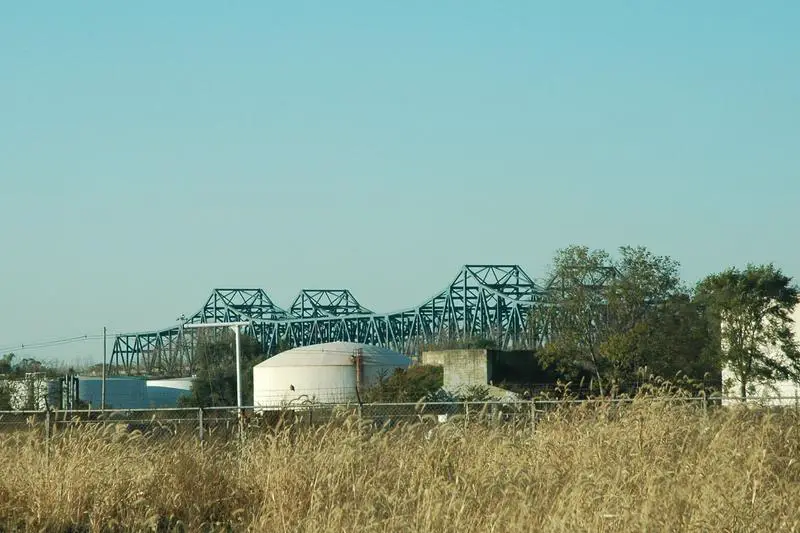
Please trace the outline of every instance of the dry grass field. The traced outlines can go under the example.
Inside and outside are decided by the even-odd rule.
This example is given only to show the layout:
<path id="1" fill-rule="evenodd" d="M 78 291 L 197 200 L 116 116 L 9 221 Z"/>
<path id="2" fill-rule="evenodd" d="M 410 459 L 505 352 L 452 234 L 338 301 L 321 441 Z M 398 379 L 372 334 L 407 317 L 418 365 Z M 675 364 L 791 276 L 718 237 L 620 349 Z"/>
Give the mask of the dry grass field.
<path id="1" fill-rule="evenodd" d="M 240 447 L 237 443 L 201 445 L 190 437 L 158 440 L 110 426 L 76 427 L 58 434 L 51 442 L 49 460 L 40 434 L 22 430 L 0 436 L 0 527 L 7 531 L 144 531 L 364 532 L 665 531 L 800 531 L 800 417 L 795 411 L 771 412 L 735 408 L 703 410 L 653 401 L 643 401 L 619 410 L 603 407 L 570 406 L 546 415 L 535 427 L 455 422 L 436 426 L 406 425 L 383 431 L 365 431 L 351 418 L 316 429 L 284 427 L 249 438 Z"/>

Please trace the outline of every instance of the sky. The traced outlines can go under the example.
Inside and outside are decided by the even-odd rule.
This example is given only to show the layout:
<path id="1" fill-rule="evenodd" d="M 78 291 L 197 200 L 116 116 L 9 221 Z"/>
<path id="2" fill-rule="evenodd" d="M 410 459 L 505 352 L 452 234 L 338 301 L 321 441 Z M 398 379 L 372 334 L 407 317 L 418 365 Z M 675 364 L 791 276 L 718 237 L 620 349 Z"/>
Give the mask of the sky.
<path id="1" fill-rule="evenodd" d="M 87 2 L 16 2 L 0 6 L 0 351 L 48 360 L 102 361 L 102 328 L 115 332 L 161 329 L 199 308 L 213 287 L 262 287 L 285 307 L 302 287 L 349 287 L 365 306 L 384 312 L 417 305 L 450 282 L 464 263 L 514 263 L 536 278 L 544 277 L 555 250 L 575 243 L 612 252 L 622 245 L 639 245 L 680 261 L 682 277 L 690 283 L 731 266 L 771 262 L 800 279 L 800 248 L 796 244 L 800 174 L 800 3 L 792 1 L 556 2 L 517 1 L 275 2 L 148 1 L 125 3 Z M 89 338 L 45 349 L 19 346 L 84 336 Z"/>

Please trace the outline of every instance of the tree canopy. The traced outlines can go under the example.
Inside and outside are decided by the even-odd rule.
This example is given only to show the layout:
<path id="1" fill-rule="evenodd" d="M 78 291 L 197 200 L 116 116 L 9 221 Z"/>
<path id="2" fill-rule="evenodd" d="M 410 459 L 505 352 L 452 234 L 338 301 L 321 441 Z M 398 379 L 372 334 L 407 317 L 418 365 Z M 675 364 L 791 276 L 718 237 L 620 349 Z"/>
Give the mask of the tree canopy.
<path id="1" fill-rule="evenodd" d="M 57 367 L 50 363 L 43 362 L 37 359 L 29 357 L 20 358 L 14 353 L 8 353 L 0 357 L 0 374 L 12 378 L 19 378 L 31 373 L 43 373 L 49 377 L 54 377 L 61 372 Z"/>
<path id="2" fill-rule="evenodd" d="M 391 375 L 380 376 L 376 383 L 365 391 L 362 401 L 367 402 L 415 402 L 439 390 L 443 383 L 443 367 L 426 365 L 416 365 L 406 369 L 398 368 Z"/>
<path id="3" fill-rule="evenodd" d="M 643 372 L 669 378 L 680 372 L 700 380 L 718 367 L 713 347 L 712 326 L 682 283 L 679 274 L 679 263 L 668 256 L 658 256 L 643 247 L 621 247 L 616 260 L 604 250 L 592 250 L 584 246 L 573 246 L 557 251 L 553 261 L 550 290 L 539 316 L 534 319 L 548 323 L 548 339 L 539 355 L 543 363 L 557 365 L 569 379 L 591 378 L 601 394 L 606 393 L 612 383 L 617 388 L 633 387 Z"/>
<path id="4" fill-rule="evenodd" d="M 11 373 L 13 368 L 13 361 L 15 357 L 15 353 L 8 353 L 3 355 L 0 359 L 0 375 L 5 375 Z"/>
<path id="5" fill-rule="evenodd" d="M 798 290 L 790 278 L 772 264 L 760 265 L 749 264 L 743 269 L 731 268 L 717 274 L 710 275 L 700 282 L 697 289 L 698 299 L 706 305 L 709 312 L 719 324 L 719 331 L 722 361 L 728 366 L 738 382 L 740 396 L 745 399 L 754 384 L 766 385 L 776 380 L 787 380 L 800 381 L 800 355 L 792 328 L 793 321 L 791 315 L 798 302 Z"/>
<path id="6" fill-rule="evenodd" d="M 236 362 L 235 357 L 235 334 L 226 328 L 224 331 L 210 332 L 199 337 L 195 351 L 196 375 L 192 385 L 190 397 L 181 398 L 181 405 L 197 407 L 226 406 L 237 406 Z M 264 360 L 260 343 L 253 337 L 242 334 L 240 338 L 241 358 L 241 381 L 243 405 L 247 406 L 253 404 L 253 388 L 252 367 Z"/>

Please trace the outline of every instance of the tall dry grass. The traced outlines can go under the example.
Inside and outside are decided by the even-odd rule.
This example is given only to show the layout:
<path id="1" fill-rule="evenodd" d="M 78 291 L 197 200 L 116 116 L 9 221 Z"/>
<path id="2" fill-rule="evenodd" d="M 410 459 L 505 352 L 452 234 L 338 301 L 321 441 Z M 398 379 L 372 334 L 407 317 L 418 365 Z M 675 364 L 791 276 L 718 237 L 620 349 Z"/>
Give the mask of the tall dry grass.
<path id="1" fill-rule="evenodd" d="M 24 431 L 0 436 L 0 524 L 5 530 L 58 531 L 289 531 L 296 532 L 389 531 L 463 532 L 478 531 L 797 531 L 800 527 L 800 438 L 796 411 L 772 412 L 733 408 L 713 410 L 706 416 L 698 409 L 652 401 L 640 401 L 627 408 L 572 406 L 544 416 L 535 427 L 455 422 L 435 426 L 407 425 L 381 431 L 366 431 L 352 418 L 314 429 L 286 427 L 248 438 L 244 443 L 200 445 L 190 437 L 156 440 L 110 426 L 76 427 L 52 438 L 49 459 L 40 435 Z"/>

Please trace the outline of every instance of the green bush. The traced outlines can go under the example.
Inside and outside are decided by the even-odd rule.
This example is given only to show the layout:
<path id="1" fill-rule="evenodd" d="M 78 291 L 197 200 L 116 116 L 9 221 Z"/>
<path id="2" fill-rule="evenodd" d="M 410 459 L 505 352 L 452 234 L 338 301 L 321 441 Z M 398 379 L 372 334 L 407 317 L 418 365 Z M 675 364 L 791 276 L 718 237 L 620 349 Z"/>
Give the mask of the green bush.
<path id="1" fill-rule="evenodd" d="M 415 402 L 424 398 L 440 389 L 443 384 L 443 367 L 428 365 L 414 365 L 406 369 L 397 369 L 393 374 L 386 376 L 381 376 L 376 384 L 365 391 L 362 400 L 367 403 L 382 402 Z"/>

